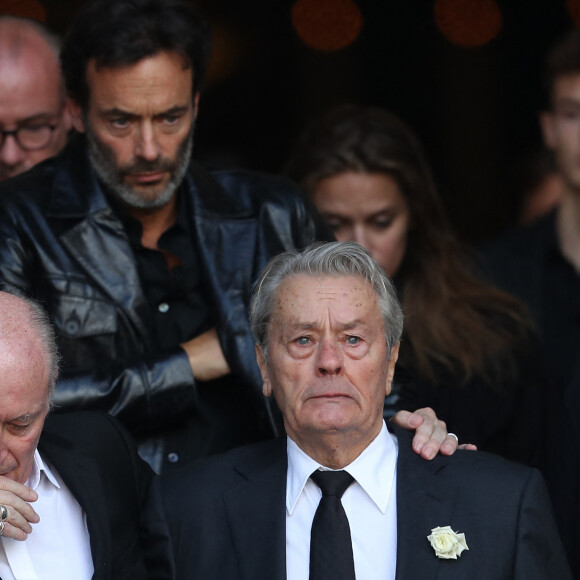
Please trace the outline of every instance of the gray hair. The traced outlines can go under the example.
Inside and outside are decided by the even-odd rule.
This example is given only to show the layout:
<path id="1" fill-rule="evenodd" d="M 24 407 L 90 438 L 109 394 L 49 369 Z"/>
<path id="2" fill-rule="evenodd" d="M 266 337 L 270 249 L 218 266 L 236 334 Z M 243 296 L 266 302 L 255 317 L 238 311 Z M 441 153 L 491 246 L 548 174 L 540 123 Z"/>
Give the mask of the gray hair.
<path id="1" fill-rule="evenodd" d="M 58 349 L 53 325 L 47 312 L 40 303 L 26 296 L 16 289 L 11 288 L 4 291 L 14 296 L 19 299 L 26 305 L 28 312 L 28 321 L 32 330 L 36 332 L 44 351 L 48 368 L 48 389 L 49 407 L 52 408 L 51 398 L 59 375 L 59 369 L 60 357 Z"/>
<path id="2" fill-rule="evenodd" d="M 301 274 L 315 277 L 328 276 L 332 277 L 353 276 L 363 279 L 369 284 L 376 294 L 383 322 L 386 343 L 389 352 L 399 342 L 403 328 L 403 314 L 392 282 L 388 279 L 383 270 L 363 247 L 354 242 L 332 242 L 328 243 L 314 243 L 302 251 L 294 250 L 283 253 L 272 259 L 263 270 L 254 286 L 250 308 L 250 325 L 256 342 L 263 350 L 267 357 L 268 347 L 268 331 L 271 320 L 275 294 L 282 282 L 288 277 Z"/>

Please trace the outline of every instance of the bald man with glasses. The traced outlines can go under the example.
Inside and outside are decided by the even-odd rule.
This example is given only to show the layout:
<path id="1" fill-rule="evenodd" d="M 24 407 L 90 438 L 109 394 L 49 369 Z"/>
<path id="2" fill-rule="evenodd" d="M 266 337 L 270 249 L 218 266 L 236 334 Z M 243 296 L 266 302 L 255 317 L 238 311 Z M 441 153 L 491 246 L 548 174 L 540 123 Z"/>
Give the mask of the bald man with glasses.
<path id="1" fill-rule="evenodd" d="M 60 44 L 58 39 L 37 22 L 4 15 L 0 20 L 0 181 L 21 173 L 42 161 L 57 154 L 66 142 L 71 125 L 59 63 Z"/>

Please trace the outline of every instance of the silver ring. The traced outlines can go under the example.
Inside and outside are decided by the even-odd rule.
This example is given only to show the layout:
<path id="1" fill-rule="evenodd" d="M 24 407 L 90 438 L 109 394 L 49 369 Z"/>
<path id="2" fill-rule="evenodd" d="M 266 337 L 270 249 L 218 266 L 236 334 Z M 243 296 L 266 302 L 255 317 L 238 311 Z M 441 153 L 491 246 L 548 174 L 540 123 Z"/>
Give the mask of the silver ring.
<path id="1" fill-rule="evenodd" d="M 0 537 L 3 536 L 5 526 L 5 522 L 4 521 L 0 521 Z"/>
<path id="2" fill-rule="evenodd" d="M 449 432 L 448 431 L 447 436 L 453 437 L 457 442 L 458 444 L 459 442 L 459 440 L 457 435 L 453 433 Z"/>
<path id="3" fill-rule="evenodd" d="M 4 522 L 6 520 L 7 516 L 7 510 L 6 506 L 2 505 L 0 505 L 0 521 Z"/>

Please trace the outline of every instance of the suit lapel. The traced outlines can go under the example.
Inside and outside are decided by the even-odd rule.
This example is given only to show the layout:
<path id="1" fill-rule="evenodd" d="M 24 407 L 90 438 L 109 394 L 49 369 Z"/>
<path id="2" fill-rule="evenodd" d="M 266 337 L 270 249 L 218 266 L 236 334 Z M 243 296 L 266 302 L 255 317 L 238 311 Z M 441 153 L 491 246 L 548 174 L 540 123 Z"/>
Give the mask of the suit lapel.
<path id="1" fill-rule="evenodd" d="M 396 580 L 413 580 L 417 578 L 424 580 L 435 580 L 439 571 L 441 560 L 437 558 L 427 539 L 433 527 L 451 525 L 458 492 L 458 488 L 447 481 L 443 482 L 440 476 L 446 466 L 434 461 L 426 461 L 415 454 L 411 448 L 411 438 L 407 432 L 401 432 L 397 428 L 396 433 L 399 439 L 399 452 L 397 466 L 397 563 Z"/>
<path id="2" fill-rule="evenodd" d="M 224 493 L 224 501 L 236 555 L 243 579 L 264 578 L 271 580 L 285 580 L 286 574 L 285 501 L 287 461 L 285 438 L 273 442 L 266 450 L 235 467 L 241 477 L 241 483 Z M 457 486 L 441 476 L 447 466 L 437 461 L 426 461 L 415 454 L 411 448 L 411 435 L 405 431 L 395 429 L 399 442 L 399 453 L 397 465 L 397 563 L 396 580 L 435 580 L 440 572 L 442 560 L 436 557 L 427 537 L 435 527 L 451 525 L 459 491 Z"/>
<path id="3" fill-rule="evenodd" d="M 193 213 L 193 234 L 198 257 L 204 276 L 204 284 L 212 303 L 212 314 L 226 352 L 230 354 L 229 362 L 234 372 L 240 373 L 253 391 L 257 406 L 265 406 L 273 434 L 277 437 L 283 434 L 280 415 L 273 398 L 264 398 L 261 389 L 262 381 L 257 365 L 247 362 L 255 360 L 254 341 L 247 322 L 248 303 L 255 277 L 269 256 L 281 250 L 266 250 L 262 247 L 269 241 L 260 238 L 263 234 L 262 228 L 257 228 L 257 216 L 252 208 L 239 204 L 212 175 L 193 163 L 185 179 L 184 190 Z M 232 256 L 232 249 L 235 245 L 235 260 Z"/>
<path id="4" fill-rule="evenodd" d="M 255 216 L 249 208 L 235 206 L 236 200 L 229 197 L 220 184 L 202 168 L 192 165 L 190 174 L 185 177 L 184 188 L 193 212 L 194 234 L 198 257 L 206 274 L 206 281 L 215 299 L 225 299 L 228 306 L 237 305 L 244 308 L 242 298 L 250 293 L 255 265 L 254 261 L 257 254 L 256 225 Z M 230 313 L 224 322 L 230 326 L 239 318 Z M 236 260 L 232 260 L 232 244 L 236 244 Z"/>
<path id="5" fill-rule="evenodd" d="M 42 436 L 39 447 L 42 454 L 54 467 L 86 514 L 88 530 L 90 535 L 91 550 L 94 568 L 94 579 L 104 580 L 110 577 L 111 556 L 112 552 L 110 531 L 107 525 L 106 509 L 107 501 L 97 464 L 92 458 L 81 453 L 77 449 L 55 435 Z"/>
<path id="6" fill-rule="evenodd" d="M 240 485 L 227 491 L 224 496 L 227 515 L 231 531 L 236 555 L 239 563 L 243 579 L 267 578 L 271 580 L 286 580 L 286 543 L 285 502 L 287 461 L 285 437 L 273 442 L 266 453 L 262 453 L 236 467 L 243 479 Z"/>

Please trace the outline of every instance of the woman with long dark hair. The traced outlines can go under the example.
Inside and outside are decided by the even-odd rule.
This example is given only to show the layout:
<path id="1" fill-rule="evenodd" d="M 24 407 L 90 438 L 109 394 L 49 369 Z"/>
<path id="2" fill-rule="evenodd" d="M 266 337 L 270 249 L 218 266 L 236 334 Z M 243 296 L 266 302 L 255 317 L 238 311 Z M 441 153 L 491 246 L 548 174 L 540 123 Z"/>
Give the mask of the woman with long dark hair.
<path id="1" fill-rule="evenodd" d="M 533 459 L 540 436 L 539 375 L 531 356 L 533 345 L 531 326 L 522 307 L 515 298 L 485 283 L 475 273 L 470 260 L 455 237 L 447 220 L 420 143 L 407 126 L 395 116 L 381 109 L 346 106 L 331 111 L 308 128 L 298 141 L 287 165 L 287 172 L 309 195 L 338 240 L 354 240 L 367 248 L 396 284 L 406 317 L 397 375 L 398 395 L 391 403 L 397 408 L 413 408 L 429 405 L 464 439 L 511 458 L 529 462 Z"/>

